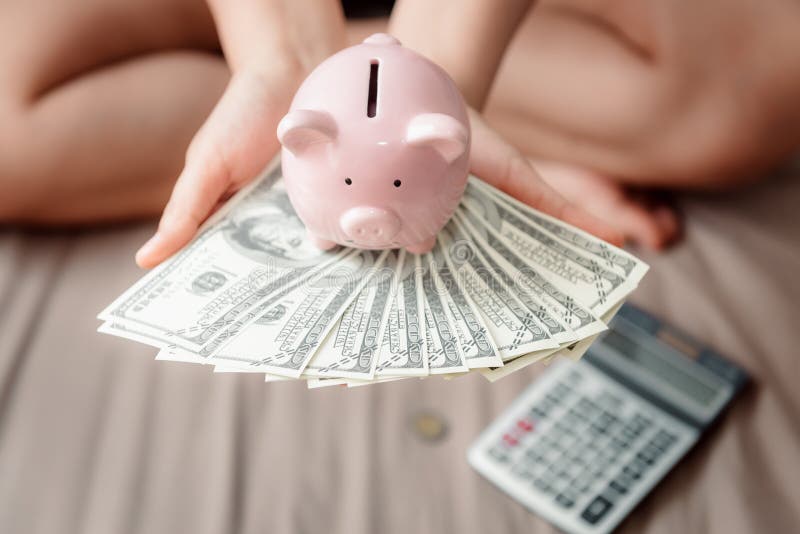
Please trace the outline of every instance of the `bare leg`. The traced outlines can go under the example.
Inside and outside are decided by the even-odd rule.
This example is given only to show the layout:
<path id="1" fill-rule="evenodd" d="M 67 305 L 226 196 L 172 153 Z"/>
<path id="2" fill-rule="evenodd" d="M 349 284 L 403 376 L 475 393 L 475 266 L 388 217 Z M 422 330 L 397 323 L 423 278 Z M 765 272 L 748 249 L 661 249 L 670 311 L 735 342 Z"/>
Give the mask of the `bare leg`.
<path id="1" fill-rule="evenodd" d="M 154 215 L 161 210 L 181 167 L 187 145 L 221 94 L 229 76 L 223 59 L 215 53 L 216 35 L 204 2 L 197 0 L 145 0 L 141 1 L 93 0 L 66 3 L 54 1 L 36 0 L 0 8 L 0 32 L 18 45 L 0 51 L 0 144 L 0 219 L 40 223 L 73 223 Z"/>
<path id="2" fill-rule="evenodd" d="M 489 122 L 533 159 L 543 178 L 570 200 L 612 224 L 633 240 L 658 249 L 675 240 L 681 232 L 677 214 L 670 206 L 641 188 L 718 188 L 756 179 L 792 152 L 800 141 L 800 110 L 789 96 L 800 91 L 800 34 L 795 30 L 800 19 L 800 5 L 777 2 L 761 2 L 758 8 L 746 1 L 698 3 L 685 0 L 669 3 L 652 0 L 622 0 L 613 4 L 563 0 L 544 0 L 532 10 L 513 41 L 497 79 L 486 112 Z"/>
<path id="3" fill-rule="evenodd" d="M 656 0 L 622 0 L 611 3 L 576 0 L 542 0 L 523 22 L 504 59 L 486 111 L 489 122 L 533 158 L 586 167 L 624 183 L 648 186 L 705 188 L 720 187 L 745 181 L 794 152 L 800 141 L 800 109 L 795 103 L 800 86 L 800 4 L 772 1 L 754 4 L 749 0 L 713 0 L 701 3 L 685 0 L 666 3 Z"/>
<path id="4" fill-rule="evenodd" d="M 0 32 L 12 46 L 0 47 L 0 167 L 0 223 L 8 221 L 42 224 L 76 224 L 159 215 L 182 166 L 188 144 L 221 95 L 230 75 L 221 54 L 214 25 L 204 0 L 77 0 L 69 3 L 56 0 L 33 0 L 0 6 Z M 385 26 L 386 20 L 357 21 L 348 28 L 354 43 Z"/>

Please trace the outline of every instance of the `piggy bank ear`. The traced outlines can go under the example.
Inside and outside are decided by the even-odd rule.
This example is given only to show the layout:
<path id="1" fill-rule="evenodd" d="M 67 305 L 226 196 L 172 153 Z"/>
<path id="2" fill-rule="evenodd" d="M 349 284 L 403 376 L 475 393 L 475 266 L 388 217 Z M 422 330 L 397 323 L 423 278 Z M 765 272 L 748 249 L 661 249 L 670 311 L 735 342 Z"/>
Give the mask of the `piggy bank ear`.
<path id="1" fill-rule="evenodd" d="M 337 132 L 336 122 L 329 113 L 322 111 L 300 109 L 291 111 L 280 121 L 277 130 L 277 136 L 282 145 L 294 155 L 299 156 L 310 147 L 319 144 L 332 142 L 336 138 Z"/>
<path id="2" fill-rule="evenodd" d="M 468 140 L 468 131 L 459 121 L 448 115 L 437 113 L 426 113 L 415 116 L 409 123 L 406 134 L 406 142 L 413 146 L 427 146 L 436 150 L 448 164 L 451 163 L 463 154 L 467 148 Z"/>

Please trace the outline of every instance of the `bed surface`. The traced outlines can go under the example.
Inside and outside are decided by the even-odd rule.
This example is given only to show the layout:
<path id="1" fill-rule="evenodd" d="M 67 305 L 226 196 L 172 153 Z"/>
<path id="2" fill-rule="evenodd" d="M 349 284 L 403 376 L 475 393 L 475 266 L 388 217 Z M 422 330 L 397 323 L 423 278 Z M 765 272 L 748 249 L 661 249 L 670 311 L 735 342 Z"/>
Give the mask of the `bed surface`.
<path id="1" fill-rule="evenodd" d="M 440 379 L 410 380 L 348 390 L 338 388 L 310 391 L 301 383 L 265 384 L 259 376 L 212 374 L 210 368 L 153 360 L 155 349 L 96 333 L 96 313 L 141 275 L 131 257 L 152 230 L 151 224 L 102 230 L 49 234 L 0 229 L 0 533 L 285 533 L 481 533 L 552 532 L 552 528 L 495 489 L 466 465 L 465 452 L 472 440 L 540 372 L 532 367 L 491 385 L 478 375 L 446 382 Z M 787 176 L 727 195 L 682 197 L 681 204 L 687 218 L 687 239 L 664 256 L 638 252 L 652 269 L 631 301 L 712 345 L 748 369 L 755 383 L 724 420 L 621 526 L 621 532 L 674 533 L 789 532 L 800 522 L 800 175 Z M 446 422 L 448 432 L 438 441 L 424 441 L 412 425 L 418 414 L 432 414 Z"/>

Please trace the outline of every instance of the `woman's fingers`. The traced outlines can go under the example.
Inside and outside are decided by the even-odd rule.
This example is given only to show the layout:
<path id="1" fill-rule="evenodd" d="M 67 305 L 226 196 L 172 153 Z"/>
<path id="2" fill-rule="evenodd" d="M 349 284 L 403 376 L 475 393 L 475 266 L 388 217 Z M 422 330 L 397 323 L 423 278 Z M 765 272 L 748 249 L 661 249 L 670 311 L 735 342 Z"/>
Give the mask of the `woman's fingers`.
<path id="1" fill-rule="evenodd" d="M 474 110 L 470 110 L 472 130 L 471 169 L 473 173 L 489 183 L 535 208 L 583 229 L 613 244 L 621 246 L 623 242 L 623 236 L 612 226 L 565 199 L 559 193 L 544 182 L 524 156 L 492 130 Z"/>
<path id="2" fill-rule="evenodd" d="M 163 261 L 190 241 L 203 221 L 208 217 L 231 182 L 229 173 L 223 162 L 202 167 L 197 165 L 187 166 L 178 179 L 159 223 L 158 229 L 154 236 L 140 248 L 136 255 L 136 263 L 143 268 L 151 268 Z"/>
<path id="3" fill-rule="evenodd" d="M 534 161 L 533 165 L 545 181 L 571 202 L 607 222 L 621 232 L 626 239 L 656 250 L 667 247 L 680 237 L 681 231 L 680 219 L 674 209 L 663 202 L 653 202 L 651 197 L 632 195 L 619 183 L 605 176 L 586 169 L 552 162 Z"/>

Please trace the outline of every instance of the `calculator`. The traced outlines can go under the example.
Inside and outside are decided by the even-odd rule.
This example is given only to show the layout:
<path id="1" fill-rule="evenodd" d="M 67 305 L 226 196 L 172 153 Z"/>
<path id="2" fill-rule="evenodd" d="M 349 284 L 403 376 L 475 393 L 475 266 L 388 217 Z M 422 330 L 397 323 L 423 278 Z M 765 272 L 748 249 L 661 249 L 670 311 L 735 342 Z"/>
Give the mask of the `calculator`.
<path id="1" fill-rule="evenodd" d="M 473 468 L 520 503 L 568 533 L 593 534 L 611 532 L 690 449 L 749 381 L 746 372 L 729 360 L 638 308 L 625 304 L 605 332 L 578 363 L 562 358 L 549 367 L 508 409 L 485 430 L 468 451 L 468 460 Z"/>

